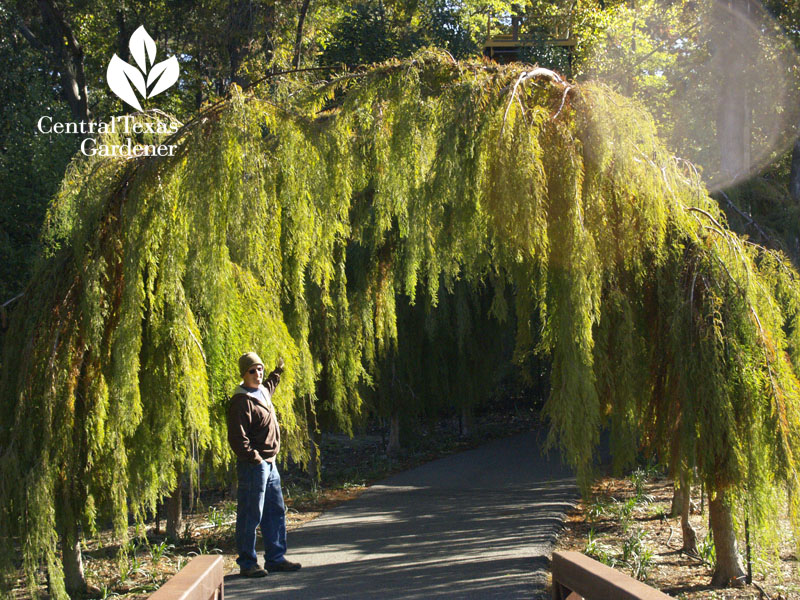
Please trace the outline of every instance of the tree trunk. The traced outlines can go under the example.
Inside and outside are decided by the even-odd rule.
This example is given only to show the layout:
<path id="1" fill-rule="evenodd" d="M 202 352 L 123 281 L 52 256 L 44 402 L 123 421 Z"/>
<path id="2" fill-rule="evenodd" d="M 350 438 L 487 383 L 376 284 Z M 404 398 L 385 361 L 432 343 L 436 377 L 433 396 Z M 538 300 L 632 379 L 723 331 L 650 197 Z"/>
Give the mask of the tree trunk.
<path id="1" fill-rule="evenodd" d="M 38 4 L 42 17 L 46 34 L 44 42 L 50 49 L 54 65 L 59 74 L 64 95 L 70 107 L 73 117 L 77 121 L 88 122 L 90 116 L 88 102 L 88 91 L 84 67 L 84 52 L 63 15 L 52 0 L 39 0 Z"/>
<path id="2" fill-rule="evenodd" d="M 166 536 L 173 541 L 178 541 L 182 535 L 180 535 L 182 524 L 182 484 L 181 486 L 182 477 L 179 475 L 177 487 L 171 496 L 165 499 L 164 503 L 166 511 Z"/>
<path id="3" fill-rule="evenodd" d="M 118 35 L 117 40 L 117 54 L 122 60 L 128 62 L 130 57 L 129 54 L 129 42 L 130 34 L 128 28 L 124 10 L 118 9 L 116 14 L 117 26 L 117 31 Z"/>
<path id="4" fill-rule="evenodd" d="M 300 66 L 301 55 L 302 38 L 304 23 L 310 3 L 310 0 L 303 0 L 298 19 L 298 24 L 297 28 L 293 59 L 292 63 L 297 70 Z"/>
<path id="5" fill-rule="evenodd" d="M 750 166 L 750 123 L 751 109 L 749 105 L 746 90 L 734 81 L 729 81 L 723 88 L 720 99 L 719 110 L 717 117 L 717 135 L 720 154 L 720 173 L 722 178 L 720 183 L 724 186 L 732 184 L 747 176 Z"/>
<path id="6" fill-rule="evenodd" d="M 225 49 L 228 60 L 228 81 L 246 87 L 252 83 L 252 78 L 242 68 L 248 58 L 258 51 L 259 37 L 262 41 L 262 49 L 264 57 L 266 63 L 270 63 L 274 53 L 274 43 L 272 39 L 275 30 L 276 18 L 276 9 L 281 3 L 255 3 L 250 0 L 230 0 L 228 4 L 228 10 L 226 22 L 227 28 L 222 37 L 225 41 Z M 227 92 L 228 85 L 224 83 L 222 85 Z"/>
<path id="7" fill-rule="evenodd" d="M 682 490 L 683 500 L 681 508 L 681 524 L 683 545 L 682 546 L 682 551 L 692 554 L 699 554 L 697 546 L 697 538 L 696 533 L 690 523 L 689 518 L 691 503 L 691 487 L 688 481 L 688 477 L 683 473 L 680 479 L 680 486 Z"/>
<path id="8" fill-rule="evenodd" d="M 188 491 L 188 504 L 187 511 L 190 515 L 195 513 L 197 500 L 194 494 L 197 488 L 198 494 L 200 489 L 196 487 L 194 475 L 194 470 L 193 468 L 189 470 Z"/>
<path id="9" fill-rule="evenodd" d="M 317 438 L 316 432 L 310 432 L 309 442 L 310 446 L 309 465 L 309 473 L 313 489 L 319 489 L 321 482 L 321 464 L 319 452 L 319 445 L 316 438 Z"/>
<path id="10" fill-rule="evenodd" d="M 83 49 L 73 34 L 64 16 L 56 6 L 52 0 L 39 0 L 38 4 L 44 26 L 38 38 L 20 18 L 15 19 L 17 27 L 30 44 L 46 56 L 52 69 L 59 74 L 64 97 L 70 107 L 74 120 L 88 123 L 90 115 L 88 100 L 88 91 L 85 74 Z"/>
<path id="11" fill-rule="evenodd" d="M 240 0 L 233 2 L 229 2 L 226 42 L 226 47 L 228 55 L 229 68 L 228 77 L 229 81 L 234 82 L 243 87 L 249 84 L 250 80 L 247 76 L 240 73 L 240 68 L 250 51 L 254 25 L 254 8 L 251 2 L 244 0 Z"/>
<path id="12" fill-rule="evenodd" d="M 670 515 L 671 519 L 680 516 L 682 512 L 684 501 L 684 497 L 683 490 L 680 485 L 679 481 L 675 481 L 673 485 L 673 496 L 671 506 Z"/>
<path id="13" fill-rule="evenodd" d="M 472 413 L 469 407 L 462 407 L 461 415 L 460 420 L 460 437 L 466 437 L 470 435 L 472 423 Z"/>
<path id="14" fill-rule="evenodd" d="M 718 101 L 716 122 L 720 164 L 720 183 L 722 187 L 732 184 L 748 175 L 751 164 L 751 108 L 746 86 L 741 84 L 742 73 L 746 71 L 747 62 L 743 47 L 740 40 L 747 39 L 749 22 L 747 18 L 749 11 L 749 0 L 730 0 L 716 7 L 719 34 L 713 40 L 716 50 L 717 71 L 722 80 L 722 84 Z"/>
<path id="15" fill-rule="evenodd" d="M 704 514 L 704 510 L 705 488 L 705 484 L 701 482 L 700 499 L 700 503 L 699 514 L 702 515 Z"/>
<path id="16" fill-rule="evenodd" d="M 719 587 L 742 586 L 746 574 L 738 552 L 729 497 L 723 492 L 717 492 L 716 495 L 709 493 L 709 511 L 710 525 L 713 533 L 716 555 L 716 566 L 712 577 L 711 584 Z"/>
<path id="17" fill-rule="evenodd" d="M 85 577 L 82 560 L 82 554 L 79 537 L 76 531 L 72 531 L 67 534 L 61 536 L 62 558 L 65 588 L 71 598 L 81 597 L 87 590 L 87 583 Z"/>
<path id="18" fill-rule="evenodd" d="M 800 203 L 800 138 L 795 141 L 792 153 L 790 174 L 789 179 L 789 189 L 792 200 L 796 203 Z"/>
<path id="19" fill-rule="evenodd" d="M 398 453 L 401 447 L 400 440 L 400 427 L 399 414 L 396 410 L 391 416 L 389 440 L 387 447 L 387 454 L 394 455 Z"/>
<path id="20" fill-rule="evenodd" d="M 308 430 L 310 453 L 308 469 L 314 489 L 318 489 L 320 485 L 321 481 L 320 438 L 321 437 L 317 427 L 316 415 L 314 409 L 310 396 L 307 396 L 305 401 L 306 411 L 306 419 Z"/>

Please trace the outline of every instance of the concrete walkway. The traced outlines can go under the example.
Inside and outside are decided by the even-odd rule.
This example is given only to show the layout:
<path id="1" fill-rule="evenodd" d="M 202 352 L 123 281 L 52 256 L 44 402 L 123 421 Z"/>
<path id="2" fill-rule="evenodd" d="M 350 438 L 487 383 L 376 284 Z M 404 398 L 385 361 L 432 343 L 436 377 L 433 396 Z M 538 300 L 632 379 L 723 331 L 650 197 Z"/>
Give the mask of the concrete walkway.
<path id="1" fill-rule="evenodd" d="M 425 599 L 437 597 L 465 598 L 547 598 L 544 593 L 552 544 L 567 511 L 578 497 L 574 479 L 560 464 L 557 456 L 547 460 L 540 454 L 539 433 L 529 433 L 489 443 L 483 447 L 443 458 L 390 478 L 372 487 L 357 499 L 339 506 L 289 534 L 287 558 L 304 564 L 300 572 L 272 574 L 262 579 L 244 579 L 236 573 L 225 577 L 225 596 L 232 600 L 252 600 L 258 598 L 337 599 Z"/>

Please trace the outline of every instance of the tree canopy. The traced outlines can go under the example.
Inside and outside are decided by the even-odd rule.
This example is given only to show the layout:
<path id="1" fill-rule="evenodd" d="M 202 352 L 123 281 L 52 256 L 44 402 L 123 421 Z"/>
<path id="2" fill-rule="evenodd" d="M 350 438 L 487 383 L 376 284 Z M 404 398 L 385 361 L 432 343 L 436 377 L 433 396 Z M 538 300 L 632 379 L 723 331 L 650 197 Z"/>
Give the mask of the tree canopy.
<path id="1" fill-rule="evenodd" d="M 239 93 L 200 112 L 169 141 L 180 146 L 174 158 L 83 157 L 72 163 L 45 220 L 44 253 L 8 330 L 3 360 L 0 473 L 4 572 L 9 573 L 13 538 L 19 538 L 29 576 L 41 560 L 49 564 L 53 593 L 63 595 L 56 536 L 74 537 L 76 520 L 91 530 L 103 514 L 112 514 L 122 535 L 129 509 L 141 516 L 174 487 L 176 472 L 202 455 L 221 465 L 230 456 L 223 437 L 226 396 L 235 382 L 234 360 L 250 348 L 269 361 L 283 355 L 289 368 L 276 398 L 287 453 L 300 463 L 308 460 L 307 410 L 327 409 L 346 431 L 362 408 L 364 387 L 387 381 L 378 371 L 382 360 L 409 347 L 397 330 L 407 305 L 452 301 L 456 312 L 484 303 L 495 320 L 515 319 L 517 362 L 535 353 L 551 357 L 550 395 L 544 409 L 551 426 L 551 439 L 587 483 L 600 430 L 607 422 L 623 441 L 614 454 L 622 462 L 643 451 L 673 468 L 694 466 L 712 494 L 744 506 L 765 523 L 772 517 L 765 503 L 779 489 L 790 493 L 794 526 L 800 524 L 797 501 L 800 416 L 798 275 L 781 254 L 747 242 L 727 229 L 724 216 L 689 163 L 672 158 L 657 141 L 653 120 L 636 104 L 597 84 L 572 85 L 546 69 L 457 61 L 438 51 L 421 51 L 405 62 L 396 60 L 314 84 L 288 78 L 264 92 Z M 476 352 L 483 340 L 467 319 L 456 320 L 456 339 Z M 147 112 L 138 119 L 164 118 Z"/>
<path id="2" fill-rule="evenodd" d="M 158 107 L 185 121 L 206 102 L 224 98 L 233 82 L 245 87 L 267 74 L 293 68 L 368 64 L 388 58 L 402 58 L 430 44 L 447 50 L 457 59 L 476 57 L 487 34 L 487 16 L 510 32 L 510 14 L 524 15 L 531 30 L 541 31 L 557 18 L 577 43 L 569 61 L 570 72 L 582 80 L 592 75 L 645 102 L 670 149 L 713 172 L 719 164 L 718 150 L 728 144 L 716 139 L 717 123 L 695 107 L 721 104 L 724 90 L 748 90 L 727 100 L 733 114 L 743 101 L 752 113 L 754 125 L 744 127 L 752 132 L 753 166 L 773 162 L 765 178 L 729 196 L 745 217 L 730 216 L 733 227 L 766 244 L 768 234 L 795 258 L 797 254 L 796 203 L 787 201 L 788 154 L 775 153 L 769 138 L 795 131 L 797 100 L 786 96 L 787 86 L 797 88 L 785 58 L 788 37 L 797 43 L 797 2 L 767 2 L 767 8 L 781 23 L 784 33 L 776 37 L 772 22 L 753 7 L 749 39 L 747 68 L 733 69 L 734 76 L 720 70 L 713 56 L 719 40 L 713 36 L 714 11 L 721 6 L 750 6 L 750 0 L 686 2 L 649 0 L 632 3 L 620 0 L 533 0 L 519 4 L 501 0 L 418 1 L 367 0 L 347 5 L 334 0 L 279 2 L 273 0 L 178 3 L 159 0 L 135 3 L 42 0 L 38 2 L 12 1 L 0 5 L 0 57 L 5 73 L 3 115 L 11 126 L 0 134 L 0 252 L 0 294 L 4 303 L 21 292 L 20 270 L 26 280 L 44 212 L 78 143 L 74 138 L 36 133 L 35 121 L 44 114 L 72 113 L 74 119 L 107 119 L 123 107 L 105 84 L 105 69 L 112 54 L 128 59 L 128 41 L 134 29 L 145 24 L 161 52 L 180 58 L 181 83 L 157 99 Z M 566 67 L 564 55 L 551 56 L 553 48 L 529 47 L 520 58 L 559 70 Z M 793 189 L 800 189 L 800 176 L 794 176 Z"/>
<path id="3" fill-rule="evenodd" d="M 271 0 L 211 0 L 193 3 L 158 0 L 135 2 L 68 0 L 10 0 L 0 5 L 0 64 L 5 75 L 0 90 L 5 127 L 0 133 L 0 303 L 5 303 L 19 294 L 31 272 L 32 258 L 39 251 L 38 236 L 47 204 L 55 193 L 80 140 L 74 137 L 38 133 L 35 123 L 43 114 L 76 120 L 106 119 L 122 110 L 123 104 L 106 86 L 106 68 L 114 52 L 124 60 L 130 60 L 129 39 L 136 28 L 144 24 L 163 55 L 180 57 L 180 83 L 146 107 L 156 106 L 181 120 L 187 120 L 206 103 L 225 98 L 232 83 L 244 87 L 268 74 L 294 68 L 370 64 L 391 57 L 404 57 L 431 44 L 449 50 L 457 59 L 477 55 L 485 24 L 485 11 L 510 11 L 511 3 L 504 0 L 465 0 L 457 3 L 434 0 L 419 2 L 366 0 L 352 5 L 333 0 L 287 2 Z M 372 27 L 362 28 L 362 16 Z"/>

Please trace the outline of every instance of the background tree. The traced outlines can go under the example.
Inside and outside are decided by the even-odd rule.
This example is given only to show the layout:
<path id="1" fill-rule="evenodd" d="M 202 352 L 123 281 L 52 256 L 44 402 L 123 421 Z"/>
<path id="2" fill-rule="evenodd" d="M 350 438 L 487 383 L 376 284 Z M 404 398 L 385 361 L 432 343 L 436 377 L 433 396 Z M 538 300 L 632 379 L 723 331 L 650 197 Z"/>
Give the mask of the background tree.
<path id="1" fill-rule="evenodd" d="M 66 163 L 77 147 L 75 140 L 66 137 L 33 135 L 38 119 L 46 113 L 60 120 L 70 119 L 69 107 L 58 102 L 53 93 L 53 77 L 48 73 L 33 67 L 34 51 L 10 23 L 4 19 L 0 24 L 3 30 L 0 58 L 4 76 L 0 85 L 0 93 L 4 99 L 0 111 L 5 125 L 0 133 L 0 240 L 0 304 L 9 300 L 22 291 L 38 248 L 39 229 L 49 200 L 59 186 Z"/>
<path id="2" fill-rule="evenodd" d="M 702 171 L 704 179 L 718 194 L 733 227 L 760 243 L 783 249 L 796 259 L 798 255 L 797 206 L 787 192 L 791 144 L 796 133 L 799 85 L 792 65 L 796 60 L 796 13 L 790 6 L 767 6 L 771 15 L 756 3 L 719 1 L 697 2 L 664 2 L 657 0 L 609 7 L 606 21 L 580 50 L 576 67 L 580 77 L 599 79 L 644 102 L 658 123 L 660 135 L 675 153 L 694 162 Z M 698 107 L 714 107 L 714 119 Z M 735 48 L 728 46 L 735 39 Z"/>

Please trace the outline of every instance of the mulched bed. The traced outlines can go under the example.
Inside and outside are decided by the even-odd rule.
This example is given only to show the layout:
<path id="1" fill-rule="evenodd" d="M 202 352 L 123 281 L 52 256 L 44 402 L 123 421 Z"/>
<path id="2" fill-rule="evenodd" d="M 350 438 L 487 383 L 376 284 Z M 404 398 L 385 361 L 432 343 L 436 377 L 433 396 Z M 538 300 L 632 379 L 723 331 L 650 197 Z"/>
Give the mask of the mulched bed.
<path id="1" fill-rule="evenodd" d="M 753 584 L 740 589 L 720 589 L 709 586 L 712 570 L 707 560 L 709 547 L 704 544 L 708 530 L 707 500 L 702 506 L 699 489 L 693 490 L 694 511 L 689 518 L 697 534 L 700 557 L 691 557 L 680 551 L 682 544 L 680 518 L 669 518 L 673 489 L 672 481 L 664 478 L 653 478 L 642 482 L 639 471 L 641 496 L 637 494 L 634 483 L 636 477 L 625 479 L 604 477 L 593 486 L 590 500 L 581 501 L 569 516 L 565 529 L 558 540 L 556 550 L 572 550 L 586 553 L 634 576 L 639 572 L 639 578 L 671 596 L 687 600 L 731 600 L 768 598 L 774 600 L 800 599 L 800 569 L 787 518 L 781 521 L 782 540 L 779 565 L 753 560 Z"/>

